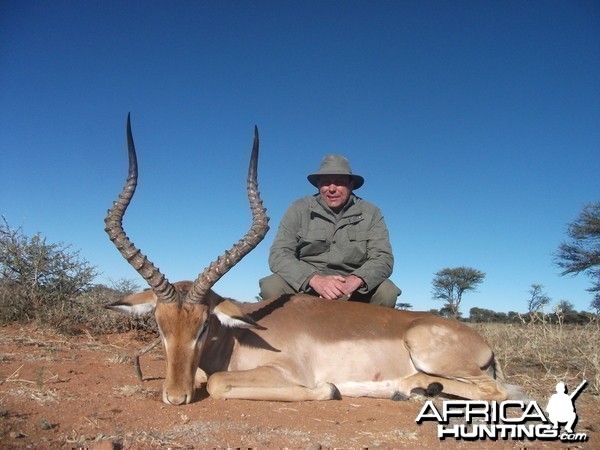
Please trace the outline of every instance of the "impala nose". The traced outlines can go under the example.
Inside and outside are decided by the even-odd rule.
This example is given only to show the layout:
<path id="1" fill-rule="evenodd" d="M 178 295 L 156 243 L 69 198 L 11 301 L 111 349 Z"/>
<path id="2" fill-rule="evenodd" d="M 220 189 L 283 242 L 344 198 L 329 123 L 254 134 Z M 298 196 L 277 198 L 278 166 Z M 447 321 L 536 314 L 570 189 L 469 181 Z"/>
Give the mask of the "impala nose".
<path id="1" fill-rule="evenodd" d="M 188 398 L 189 398 L 187 394 L 182 394 L 178 395 L 172 394 L 165 392 L 163 396 L 163 402 L 172 405 L 176 406 L 183 405 L 189 403 Z"/>

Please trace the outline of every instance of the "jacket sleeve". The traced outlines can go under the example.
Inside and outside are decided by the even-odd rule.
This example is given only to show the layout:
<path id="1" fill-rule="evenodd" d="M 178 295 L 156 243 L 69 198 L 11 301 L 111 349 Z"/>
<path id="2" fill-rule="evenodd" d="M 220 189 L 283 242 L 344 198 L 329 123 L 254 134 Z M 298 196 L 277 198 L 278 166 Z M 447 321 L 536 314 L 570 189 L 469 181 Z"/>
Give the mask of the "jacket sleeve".
<path id="1" fill-rule="evenodd" d="M 391 276 L 393 270 L 394 260 L 387 227 L 380 210 L 376 208 L 372 220 L 372 224 L 369 231 L 369 237 L 367 243 L 367 259 L 364 264 L 353 272 L 353 274 L 363 279 L 366 285 L 360 288 L 358 292 L 365 293 L 369 291 Z"/>
<path id="2" fill-rule="evenodd" d="M 309 264 L 298 259 L 297 250 L 299 234 L 302 224 L 302 208 L 300 202 L 296 202 L 287 210 L 282 219 L 270 250 L 269 259 L 269 265 L 272 272 L 279 275 L 291 286 L 297 291 L 305 289 L 308 282 L 312 275 L 317 272 L 316 268 Z"/>

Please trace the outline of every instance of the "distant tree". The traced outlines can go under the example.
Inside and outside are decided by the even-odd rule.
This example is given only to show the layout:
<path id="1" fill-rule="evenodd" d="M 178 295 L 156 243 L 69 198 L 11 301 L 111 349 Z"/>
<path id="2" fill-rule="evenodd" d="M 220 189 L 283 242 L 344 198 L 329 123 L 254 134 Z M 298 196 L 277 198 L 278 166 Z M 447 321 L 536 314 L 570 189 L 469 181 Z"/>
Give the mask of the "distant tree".
<path id="1" fill-rule="evenodd" d="M 543 307 L 549 304 L 552 299 L 543 292 L 543 285 L 539 284 L 532 284 L 529 292 L 530 296 L 527 303 L 528 310 L 528 314 L 537 313 L 543 310 Z"/>
<path id="2" fill-rule="evenodd" d="M 484 323 L 493 321 L 491 319 L 493 316 L 494 312 L 490 310 L 482 308 L 474 307 L 470 309 L 469 317 L 472 322 Z"/>
<path id="3" fill-rule="evenodd" d="M 548 316 L 551 321 L 555 321 L 560 324 L 587 324 L 592 321 L 594 317 L 591 313 L 585 311 L 577 312 L 573 307 L 573 303 L 564 300 L 554 305 L 554 313 Z"/>
<path id="4" fill-rule="evenodd" d="M 561 310 L 560 311 L 565 314 L 570 313 L 575 313 L 576 311 L 573 303 L 567 300 L 561 300 L 554 306 L 555 311 Z"/>
<path id="5" fill-rule="evenodd" d="M 510 321 L 510 318 L 507 313 L 501 312 L 496 312 L 494 316 L 495 322 L 506 323 Z"/>
<path id="6" fill-rule="evenodd" d="M 409 303 L 396 303 L 395 308 L 395 309 L 404 310 L 408 310 L 414 307 L 413 306 L 413 305 Z"/>
<path id="7" fill-rule="evenodd" d="M 449 268 L 443 269 L 437 272 L 433 281 L 433 298 L 439 300 L 447 302 L 441 310 L 448 309 L 451 317 L 460 318 L 460 304 L 464 293 L 475 290 L 476 286 L 482 282 L 485 277 L 485 273 L 469 267 L 459 267 L 457 268 Z"/>
<path id="8" fill-rule="evenodd" d="M 455 316 L 454 311 L 454 310 L 447 302 L 439 311 L 439 315 L 443 317 L 460 319 L 461 314 L 462 313 L 458 312 L 458 316 Z"/>
<path id="9" fill-rule="evenodd" d="M 575 221 L 568 225 L 567 231 L 570 241 L 561 243 L 555 257 L 556 264 L 563 270 L 561 275 L 571 274 L 576 275 L 582 272 L 586 273 L 592 280 L 592 287 L 587 290 L 594 293 L 594 298 L 590 306 L 595 309 L 597 304 L 600 300 L 600 201 L 586 206 Z"/>
<path id="10" fill-rule="evenodd" d="M 124 296 L 132 294 L 141 290 L 141 288 L 137 281 L 134 279 L 120 278 L 115 280 L 109 278 L 109 287 L 120 293 L 120 295 Z"/>
<path id="11" fill-rule="evenodd" d="M 589 312 L 585 311 L 579 312 L 573 312 L 566 315 L 565 323 L 574 324 L 584 325 L 588 324 L 594 320 L 594 315 Z"/>
<path id="12" fill-rule="evenodd" d="M 482 323 L 504 323 L 508 321 L 508 317 L 506 313 L 493 311 L 488 309 L 474 307 L 470 309 L 470 315 L 469 317 L 471 322 Z"/>
<path id="13" fill-rule="evenodd" d="M 596 296 L 597 297 L 593 299 L 590 305 L 590 307 L 594 310 L 597 315 L 600 315 L 600 297 Z"/>
<path id="14" fill-rule="evenodd" d="M 510 322 L 520 322 L 521 318 L 520 320 L 521 315 L 517 312 L 513 311 L 509 311 L 507 314 L 507 320 Z"/>

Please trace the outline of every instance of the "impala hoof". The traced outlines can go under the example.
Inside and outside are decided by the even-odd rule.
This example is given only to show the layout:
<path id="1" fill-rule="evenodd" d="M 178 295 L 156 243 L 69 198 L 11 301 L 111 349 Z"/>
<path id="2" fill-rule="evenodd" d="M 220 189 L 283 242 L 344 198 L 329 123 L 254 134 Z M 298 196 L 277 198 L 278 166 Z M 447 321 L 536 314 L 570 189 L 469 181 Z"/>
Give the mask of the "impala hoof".
<path id="1" fill-rule="evenodd" d="M 398 391 L 396 391 L 391 398 L 391 400 L 396 401 L 404 401 L 409 399 L 410 398 L 406 395 Z"/>
<path id="2" fill-rule="evenodd" d="M 442 384 L 438 382 L 434 382 L 434 383 L 429 384 L 426 390 L 426 395 L 430 397 L 433 397 L 439 395 L 443 390 L 443 386 Z"/>
<path id="3" fill-rule="evenodd" d="M 342 400 L 342 396 L 338 388 L 333 384 L 331 384 L 331 399 L 334 400 Z"/>

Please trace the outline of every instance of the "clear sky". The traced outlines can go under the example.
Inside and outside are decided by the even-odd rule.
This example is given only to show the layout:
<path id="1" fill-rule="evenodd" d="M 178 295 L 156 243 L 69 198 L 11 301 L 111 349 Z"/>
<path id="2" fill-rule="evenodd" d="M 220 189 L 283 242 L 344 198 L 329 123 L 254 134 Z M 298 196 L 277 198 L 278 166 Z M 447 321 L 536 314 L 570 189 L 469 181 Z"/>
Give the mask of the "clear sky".
<path id="1" fill-rule="evenodd" d="M 589 308 L 591 282 L 585 275 L 561 277 L 552 257 L 571 223 L 586 204 L 600 200 L 600 2 L 596 1 L 139 1 L 50 1 L 4 0 L 0 3 L 0 213 L 30 236 L 39 231 L 51 242 L 68 242 L 102 273 L 97 282 L 126 278 L 144 281 L 129 267 L 104 234 L 103 217 L 123 185 L 127 170 L 125 120 L 130 111 L 140 164 L 140 186 L 124 221 L 128 235 L 172 281 L 191 279 L 246 232 L 251 220 L 245 192 L 245 177 L 255 123 L 261 132 L 259 183 L 272 228 L 264 242 L 214 287 L 220 294 L 251 302 L 258 293 L 258 279 L 268 274 L 268 251 L 281 217 L 291 202 L 314 191 L 305 176 L 317 169 L 324 153 L 339 153 L 348 157 L 355 173 L 365 176 L 365 185 L 355 193 L 381 207 L 390 231 L 396 262 L 393 279 L 404 292 L 400 300 L 420 309 L 441 308 L 442 302 L 431 299 L 433 274 L 446 267 L 470 266 L 487 274 L 477 291 L 465 294 L 462 311 L 475 306 L 501 311 L 525 311 L 531 283 L 541 284 L 554 303 L 569 299 L 578 310 Z"/>

